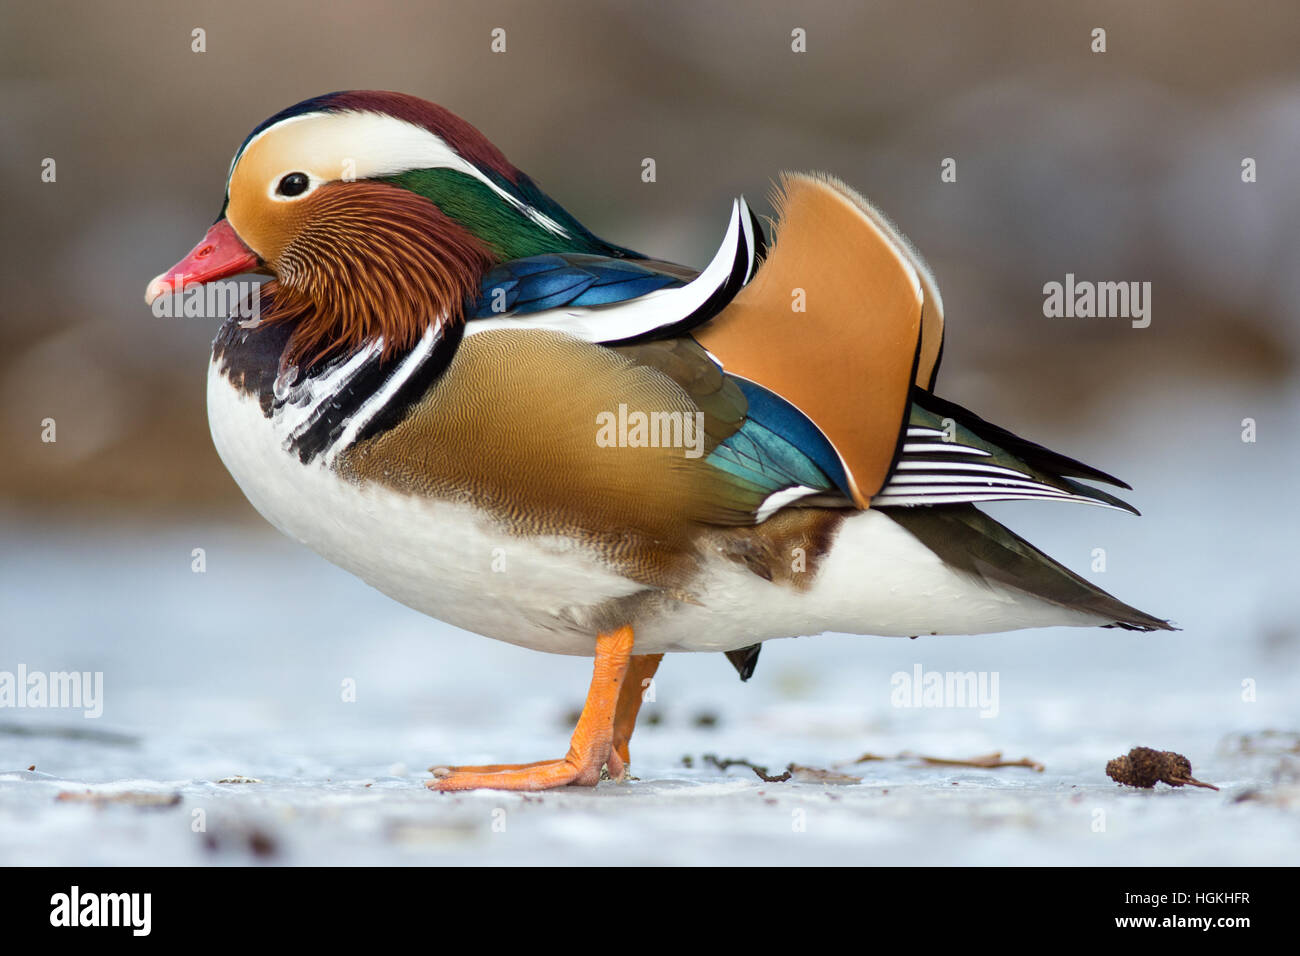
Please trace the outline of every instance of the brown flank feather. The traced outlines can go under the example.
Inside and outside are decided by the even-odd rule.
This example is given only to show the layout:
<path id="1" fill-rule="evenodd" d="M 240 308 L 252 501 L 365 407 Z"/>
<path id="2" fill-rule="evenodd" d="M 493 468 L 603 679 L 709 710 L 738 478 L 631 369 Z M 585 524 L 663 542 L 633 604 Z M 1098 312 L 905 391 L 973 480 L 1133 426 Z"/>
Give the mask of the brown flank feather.
<path id="1" fill-rule="evenodd" d="M 263 319 L 267 323 L 292 322 L 295 326 L 281 365 L 306 367 L 332 354 L 360 347 L 364 342 L 382 337 L 385 358 L 414 346 L 433 322 L 448 324 L 462 321 L 466 300 L 477 295 L 481 277 L 494 261 L 485 244 L 443 214 L 431 201 L 403 189 L 379 183 L 359 182 L 323 186 L 304 210 L 303 224 L 274 263 L 278 279 L 273 288 L 272 305 Z"/>

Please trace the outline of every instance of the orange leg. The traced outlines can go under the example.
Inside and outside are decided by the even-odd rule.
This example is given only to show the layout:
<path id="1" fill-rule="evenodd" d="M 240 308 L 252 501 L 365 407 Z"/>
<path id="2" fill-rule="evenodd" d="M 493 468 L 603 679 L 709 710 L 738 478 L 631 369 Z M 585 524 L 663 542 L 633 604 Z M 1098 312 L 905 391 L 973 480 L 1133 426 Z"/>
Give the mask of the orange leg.
<path id="1" fill-rule="evenodd" d="M 657 670 L 663 654 L 649 655 L 633 655 L 621 688 L 615 711 L 613 738 L 613 752 L 608 761 L 610 776 L 615 779 L 620 778 L 630 761 L 629 744 L 648 684 Z M 508 770 L 520 770 L 543 765 L 552 761 L 535 761 L 530 763 L 445 766 L 433 766 L 427 769 L 439 776 L 447 776 L 453 773 L 496 773 Z"/>
<path id="2" fill-rule="evenodd" d="M 612 777 L 621 777 L 625 762 L 614 749 L 615 710 L 620 710 L 621 694 L 629 668 L 634 635 L 631 627 L 623 627 L 611 633 L 598 635 L 592 680 L 585 705 L 572 737 L 569 751 L 564 759 L 523 765 L 489 765 L 503 769 L 475 768 L 433 768 L 436 778 L 425 784 L 432 789 L 446 791 L 482 788 L 510 790 L 539 790 L 572 784 L 595 786 L 606 763 Z M 639 708 L 639 686 L 636 703 Z"/>
<path id="3" fill-rule="evenodd" d="M 629 744 L 643 700 L 646 688 L 656 672 L 663 654 L 633 656 L 619 698 L 615 717 L 613 739 L 614 749 L 624 766 L 630 762 Z"/>

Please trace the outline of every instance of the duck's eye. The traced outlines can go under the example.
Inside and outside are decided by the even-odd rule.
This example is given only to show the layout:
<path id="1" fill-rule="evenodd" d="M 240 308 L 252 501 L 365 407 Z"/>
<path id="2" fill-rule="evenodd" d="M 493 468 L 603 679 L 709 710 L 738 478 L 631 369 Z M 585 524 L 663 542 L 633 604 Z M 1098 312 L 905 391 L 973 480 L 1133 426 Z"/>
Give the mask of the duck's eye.
<path id="1" fill-rule="evenodd" d="M 309 187 L 309 177 L 301 172 L 294 172 L 286 175 L 280 180 L 277 189 L 277 193 L 282 196 L 291 197 L 299 195 Z"/>

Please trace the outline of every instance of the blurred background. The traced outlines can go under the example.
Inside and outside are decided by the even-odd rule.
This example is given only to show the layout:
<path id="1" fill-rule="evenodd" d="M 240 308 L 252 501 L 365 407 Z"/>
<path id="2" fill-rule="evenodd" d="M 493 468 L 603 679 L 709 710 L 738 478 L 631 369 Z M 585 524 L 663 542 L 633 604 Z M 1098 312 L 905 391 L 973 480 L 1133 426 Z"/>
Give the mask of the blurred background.
<path id="1" fill-rule="evenodd" d="M 0 266 L 5 280 L 0 315 L 0 652 L 36 667 L 108 668 L 120 689 L 101 723 L 130 728 L 235 726 L 252 734 L 339 710 L 295 689 L 296 667 L 315 667 L 332 688 L 364 635 L 391 656 L 366 664 L 389 696 L 385 720 L 453 728 L 466 701 L 492 693 L 446 678 L 438 705 L 412 675 L 470 657 L 495 672 L 555 675 L 530 712 L 580 697 L 586 667 L 467 637 L 406 612 L 278 537 L 252 512 L 211 448 L 203 400 L 211 322 L 155 318 L 142 302 L 146 282 L 185 254 L 217 215 L 230 157 L 252 126 L 287 105 L 331 89 L 382 88 L 417 94 L 462 114 L 598 235 L 661 258 L 703 266 L 722 235 L 731 197 L 743 192 L 761 214 L 780 169 L 826 169 L 862 191 L 892 217 L 928 258 L 944 294 L 949 329 L 938 391 L 1005 427 L 1127 478 L 1145 518 L 1033 502 L 990 509 L 1069 566 L 1186 629 L 1175 638 L 1098 632 L 900 645 L 832 639 L 770 645 L 753 684 L 772 679 L 766 698 L 812 699 L 873 726 L 907 734 L 889 713 L 884 675 L 919 659 L 1026 673 L 1022 728 L 1070 720 L 1051 700 L 1127 702 L 1113 740 L 1128 749 L 1133 723 L 1190 712 L 1157 707 L 1158 689 L 1194 702 L 1204 740 L 1294 720 L 1297 637 L 1295 477 L 1300 466 L 1300 8 L 1292 2 L 957 2 L 357 3 L 53 3 L 0 10 Z M 1136 330 L 1123 318 L 1045 318 L 1042 286 L 1070 274 L 1082 280 L 1151 282 L 1151 327 Z M 681 695 L 743 708 L 730 669 L 714 660 L 683 665 Z M 1242 708 L 1241 680 L 1268 673 L 1274 710 Z M 66 772 L 103 780 L 108 765 L 82 754 Z M 843 683 L 845 660 L 874 681 L 869 695 Z M 209 547 L 210 574 L 191 575 L 191 547 Z M 657 182 L 641 182 L 643 158 L 656 159 Z M 491 707 L 483 750 L 511 760 L 491 738 Z M 492 29 L 505 29 L 506 53 L 491 52 Z M 1091 569 L 1095 547 L 1108 549 L 1107 571 Z M 57 421 L 57 442 L 40 440 L 45 418 Z M 57 161 L 57 181 L 41 181 L 44 159 Z M 1242 182 L 1243 159 L 1254 159 L 1258 181 Z M 806 52 L 791 51 L 793 29 L 806 31 Z M 161 772 L 143 758 L 120 773 Z M 955 159 L 956 182 L 940 179 L 944 159 Z M 1092 52 L 1094 28 L 1105 29 L 1105 53 Z M 194 28 L 205 30 L 206 52 L 192 52 Z M 1256 422 L 1257 441 L 1242 442 L 1245 418 Z"/>

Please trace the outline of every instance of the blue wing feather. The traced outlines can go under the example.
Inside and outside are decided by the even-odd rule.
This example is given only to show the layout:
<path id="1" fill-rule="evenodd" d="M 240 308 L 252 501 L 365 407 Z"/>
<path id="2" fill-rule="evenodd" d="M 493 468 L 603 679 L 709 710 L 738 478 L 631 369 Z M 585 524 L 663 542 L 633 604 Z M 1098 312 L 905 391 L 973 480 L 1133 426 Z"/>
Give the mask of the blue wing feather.
<path id="1" fill-rule="evenodd" d="M 578 305 L 605 305 L 633 299 L 678 283 L 671 277 L 657 274 L 655 275 L 628 279 L 607 283 L 597 282 L 584 292 L 573 304 Z"/>
<path id="2" fill-rule="evenodd" d="M 739 478 L 761 487 L 768 494 L 799 485 L 829 491 L 837 488 L 847 495 L 848 491 L 843 467 L 831 444 L 817 427 L 795 407 L 771 391 L 739 377 L 734 377 L 749 405 L 741 428 L 715 447 L 708 459 L 709 463 Z"/>
<path id="3" fill-rule="evenodd" d="M 523 315 L 560 307 L 583 307 L 608 305 L 637 298 L 657 290 L 684 285 L 686 280 L 626 259 L 608 258 L 586 254 L 546 254 L 501 263 L 489 271 L 482 279 L 478 301 L 468 310 L 468 318 L 492 318 L 507 314 Z"/>

